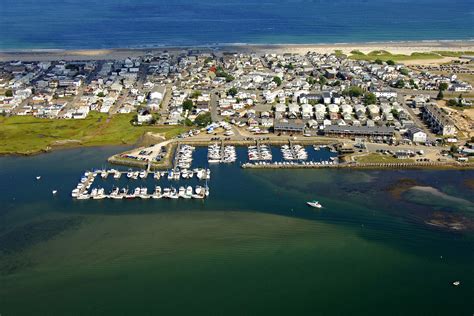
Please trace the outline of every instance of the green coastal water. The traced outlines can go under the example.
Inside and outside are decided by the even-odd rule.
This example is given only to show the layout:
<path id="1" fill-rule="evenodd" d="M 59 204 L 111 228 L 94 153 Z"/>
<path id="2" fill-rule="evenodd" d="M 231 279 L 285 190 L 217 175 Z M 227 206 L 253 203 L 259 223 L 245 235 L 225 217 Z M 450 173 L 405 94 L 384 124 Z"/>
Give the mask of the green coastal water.
<path id="1" fill-rule="evenodd" d="M 1 157 L 0 163 L 0 315 L 80 315 L 205 314 L 402 315 L 471 315 L 474 311 L 474 234 L 471 226 L 474 218 L 473 171 L 459 171 L 241 170 L 238 165 L 212 166 L 211 195 L 207 201 L 185 200 L 169 201 L 73 201 L 68 195 L 86 169 L 105 166 L 104 159 L 122 148 L 93 148 L 60 151 L 34 157 Z M 305 201 L 318 198 L 325 207 L 320 211 L 305 207 Z M 197 150 L 194 164 L 205 164 L 205 150 Z M 452 230 L 458 222 L 463 224 L 461 231 Z M 450 284 L 457 279 L 462 285 L 456 288 Z M 51 194 L 52 188 L 60 191 L 55 198 Z M 239 158 L 245 156 L 245 150 L 239 150 Z"/>

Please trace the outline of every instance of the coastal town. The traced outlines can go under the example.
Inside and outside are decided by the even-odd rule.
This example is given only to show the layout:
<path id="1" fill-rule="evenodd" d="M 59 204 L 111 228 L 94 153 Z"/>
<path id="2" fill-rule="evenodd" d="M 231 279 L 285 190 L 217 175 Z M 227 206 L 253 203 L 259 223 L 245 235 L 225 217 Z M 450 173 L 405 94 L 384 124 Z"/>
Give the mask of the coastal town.
<path id="1" fill-rule="evenodd" d="M 101 113 L 109 117 L 117 115 L 130 115 L 133 126 L 183 126 L 188 131 L 175 138 L 176 142 L 194 142 L 203 145 L 220 142 L 249 145 L 280 143 L 329 144 L 346 156 L 340 161 L 352 164 L 376 162 L 445 162 L 468 163 L 474 154 L 474 123 L 472 112 L 472 83 L 461 78 L 474 75 L 473 56 L 461 56 L 447 65 L 408 65 L 390 60 L 372 60 L 352 59 L 339 52 L 321 54 L 309 51 L 305 54 L 287 53 L 249 53 L 202 49 L 150 51 L 142 55 L 114 60 L 36 61 L 7 61 L 0 63 L 0 112 L 4 117 L 31 116 L 40 119 L 69 120 L 83 120 L 93 113 Z M 159 161 L 163 156 L 162 147 L 153 145 L 149 148 L 142 147 L 122 155 L 120 161 L 133 160 L 147 163 Z M 169 146 L 173 142 L 167 139 L 162 146 Z M 263 166 L 249 162 L 246 166 Z"/>

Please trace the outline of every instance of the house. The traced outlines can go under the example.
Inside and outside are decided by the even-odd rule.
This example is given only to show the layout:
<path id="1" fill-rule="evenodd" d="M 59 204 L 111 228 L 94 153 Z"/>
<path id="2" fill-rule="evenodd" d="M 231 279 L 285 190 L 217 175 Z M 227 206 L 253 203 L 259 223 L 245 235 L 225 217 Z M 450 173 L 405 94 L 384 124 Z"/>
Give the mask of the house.
<path id="1" fill-rule="evenodd" d="M 414 125 L 407 130 L 407 134 L 413 142 L 420 143 L 426 143 L 427 139 L 427 134 L 422 130 Z"/>
<path id="2" fill-rule="evenodd" d="M 274 122 L 274 132 L 277 133 L 281 133 L 279 132 L 286 133 L 302 133 L 304 132 L 305 124 L 302 120 L 278 120 Z"/>

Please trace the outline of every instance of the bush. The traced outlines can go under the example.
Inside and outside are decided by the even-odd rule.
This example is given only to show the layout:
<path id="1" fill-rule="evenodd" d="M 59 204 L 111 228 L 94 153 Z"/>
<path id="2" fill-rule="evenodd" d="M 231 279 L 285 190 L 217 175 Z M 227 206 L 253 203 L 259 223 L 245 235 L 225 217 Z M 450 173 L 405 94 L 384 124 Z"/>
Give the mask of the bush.
<path id="1" fill-rule="evenodd" d="M 392 60 L 388 60 L 386 61 L 387 65 L 391 65 L 391 66 L 395 65 L 395 62 Z"/>
<path id="2" fill-rule="evenodd" d="M 383 63 L 384 62 L 380 59 L 375 59 L 374 63 L 375 62 L 377 64 L 382 65 Z"/>
<path id="3" fill-rule="evenodd" d="M 10 90 L 8 90 L 5 92 L 5 96 L 8 97 L 13 97 L 13 92 L 10 88 Z"/>

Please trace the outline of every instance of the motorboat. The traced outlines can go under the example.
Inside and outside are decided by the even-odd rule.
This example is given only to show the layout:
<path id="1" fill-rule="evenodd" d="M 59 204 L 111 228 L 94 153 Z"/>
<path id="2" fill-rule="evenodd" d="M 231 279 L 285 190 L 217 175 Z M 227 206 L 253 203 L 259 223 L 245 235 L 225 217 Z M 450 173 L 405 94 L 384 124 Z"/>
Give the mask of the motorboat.
<path id="1" fill-rule="evenodd" d="M 309 205 L 310 207 L 317 208 L 322 208 L 322 205 L 317 201 L 308 201 L 310 202 L 306 202 L 308 206 Z"/>

